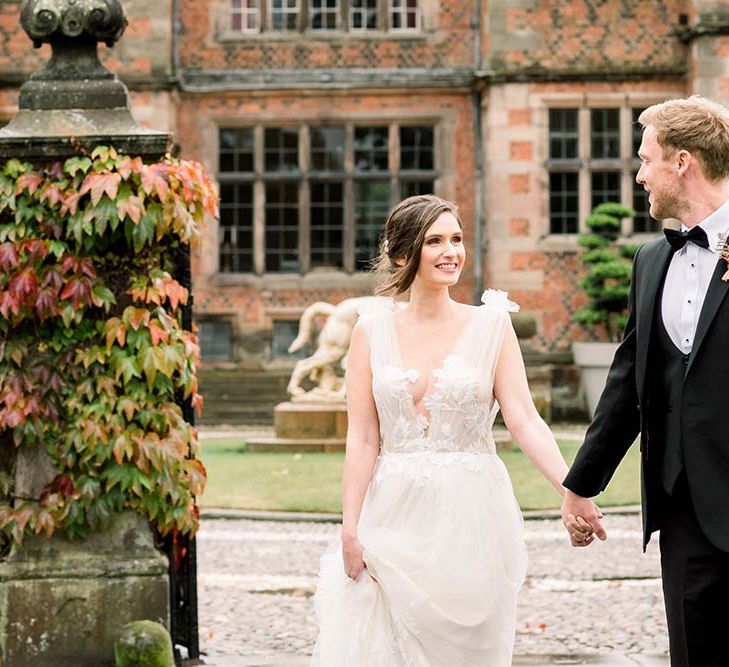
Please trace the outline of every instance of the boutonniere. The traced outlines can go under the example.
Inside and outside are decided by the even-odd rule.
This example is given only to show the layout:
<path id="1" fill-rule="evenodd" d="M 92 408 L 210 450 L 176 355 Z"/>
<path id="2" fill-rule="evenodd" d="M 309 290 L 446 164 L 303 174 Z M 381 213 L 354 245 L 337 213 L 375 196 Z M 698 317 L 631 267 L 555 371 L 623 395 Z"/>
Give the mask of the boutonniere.
<path id="1" fill-rule="evenodd" d="M 721 232 L 718 236 L 719 243 L 717 249 L 719 253 L 720 260 L 723 260 L 727 265 L 727 269 L 722 276 L 722 282 L 729 282 L 729 243 L 727 242 L 726 235 Z"/>

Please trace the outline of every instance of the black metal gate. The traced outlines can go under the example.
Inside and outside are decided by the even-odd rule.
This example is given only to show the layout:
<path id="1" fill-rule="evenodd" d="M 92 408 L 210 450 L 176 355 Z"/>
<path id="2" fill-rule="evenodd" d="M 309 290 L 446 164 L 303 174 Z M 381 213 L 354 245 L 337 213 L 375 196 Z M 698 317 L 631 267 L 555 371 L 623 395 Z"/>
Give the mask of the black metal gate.
<path id="1" fill-rule="evenodd" d="M 175 660 L 177 665 L 200 665 L 198 621 L 196 541 L 185 536 L 179 535 L 175 537 L 169 536 L 163 540 L 164 548 L 169 560 L 170 604 L 171 625 L 170 629 L 173 645 L 185 647 L 188 659 L 182 661 L 179 649 L 175 648 Z M 188 303 L 182 307 L 182 323 L 184 330 L 192 331 L 193 297 L 192 293 L 190 251 L 189 245 L 182 245 L 180 249 L 177 263 L 176 280 L 189 291 Z M 194 410 L 189 399 L 183 401 L 181 396 L 179 401 L 186 421 L 194 426 Z"/>

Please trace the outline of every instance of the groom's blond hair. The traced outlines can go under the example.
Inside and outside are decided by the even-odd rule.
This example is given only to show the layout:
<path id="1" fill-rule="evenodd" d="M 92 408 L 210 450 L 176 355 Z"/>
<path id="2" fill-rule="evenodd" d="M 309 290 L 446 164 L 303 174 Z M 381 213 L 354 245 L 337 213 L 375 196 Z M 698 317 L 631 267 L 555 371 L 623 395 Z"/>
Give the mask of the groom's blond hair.
<path id="1" fill-rule="evenodd" d="M 671 100 L 649 107 L 640 114 L 638 121 L 643 128 L 650 126 L 655 130 L 658 143 L 663 148 L 663 157 L 668 158 L 677 150 L 685 150 L 697 157 L 708 180 L 715 181 L 729 177 L 729 110 L 721 104 L 699 96 L 693 96 L 688 98 Z"/>

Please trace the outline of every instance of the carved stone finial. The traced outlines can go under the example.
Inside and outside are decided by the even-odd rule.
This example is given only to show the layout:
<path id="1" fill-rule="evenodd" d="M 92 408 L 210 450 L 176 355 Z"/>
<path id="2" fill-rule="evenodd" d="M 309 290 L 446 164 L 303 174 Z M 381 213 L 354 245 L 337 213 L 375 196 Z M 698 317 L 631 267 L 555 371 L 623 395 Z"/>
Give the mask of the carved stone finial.
<path id="1" fill-rule="evenodd" d="M 110 47 L 119 40 L 127 25 L 127 20 L 120 0 L 23 0 L 21 11 L 21 25 L 33 41 L 36 49 L 46 42 L 52 42 L 54 37 L 63 36 L 70 38 L 78 38 L 85 34 L 92 38 L 97 42 L 104 42 Z"/>

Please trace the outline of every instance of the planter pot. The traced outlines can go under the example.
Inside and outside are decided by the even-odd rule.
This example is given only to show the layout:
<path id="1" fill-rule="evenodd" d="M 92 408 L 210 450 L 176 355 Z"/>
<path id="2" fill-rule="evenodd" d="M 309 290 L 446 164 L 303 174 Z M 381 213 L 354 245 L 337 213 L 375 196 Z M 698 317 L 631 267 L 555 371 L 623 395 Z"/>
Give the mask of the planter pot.
<path id="1" fill-rule="evenodd" d="M 619 344 L 611 342 L 573 342 L 572 349 L 575 364 L 580 368 L 582 376 L 582 384 L 585 391 L 590 417 L 594 415 L 598 401 L 605 386 L 609 368 Z"/>

